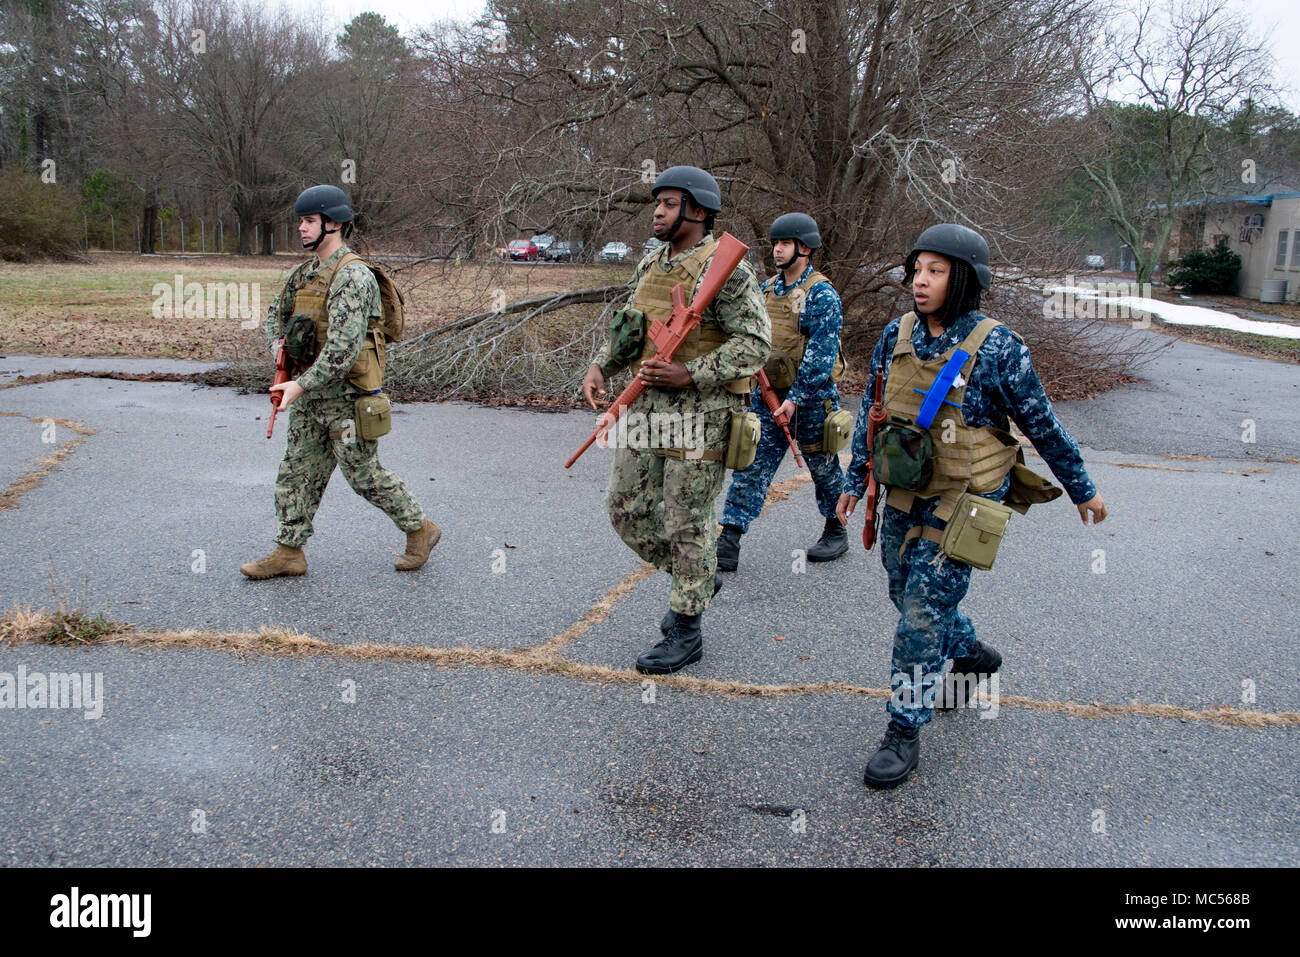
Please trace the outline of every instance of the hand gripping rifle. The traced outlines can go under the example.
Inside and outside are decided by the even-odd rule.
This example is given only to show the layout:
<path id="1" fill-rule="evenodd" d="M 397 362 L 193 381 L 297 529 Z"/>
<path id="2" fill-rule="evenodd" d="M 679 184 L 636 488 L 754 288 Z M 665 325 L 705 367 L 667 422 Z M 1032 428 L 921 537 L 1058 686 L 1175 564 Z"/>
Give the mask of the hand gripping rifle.
<path id="1" fill-rule="evenodd" d="M 874 545 L 877 534 L 878 484 L 874 474 L 873 450 L 875 437 L 878 430 L 886 421 L 887 415 L 882 398 L 884 368 L 877 373 L 872 406 L 869 408 L 867 445 L 869 455 L 867 468 L 868 480 L 863 538 L 864 549 L 870 550 Z"/>
<path id="2" fill-rule="evenodd" d="M 276 354 L 276 364 L 273 385 L 281 385 L 291 380 L 287 364 L 287 353 L 283 338 L 277 343 Z M 267 438 L 271 439 L 276 415 L 283 398 L 283 392 L 270 392 L 273 409 L 267 431 Z"/>
<path id="3" fill-rule="evenodd" d="M 684 283 L 678 283 L 672 290 L 673 311 L 667 323 L 656 319 L 649 327 L 647 335 L 657 348 L 656 358 L 671 362 L 677 349 L 702 320 L 702 314 L 726 283 L 750 248 L 728 233 L 724 233 L 721 238 L 694 298 L 688 307 L 684 300 Z M 646 389 L 645 381 L 637 376 L 601 416 L 593 433 L 582 446 L 564 465 L 570 468 L 598 437 L 614 426 L 630 406 Z"/>
<path id="4" fill-rule="evenodd" d="M 759 385 L 762 398 L 769 409 L 775 422 L 782 428 L 798 467 L 803 468 L 804 464 L 800 457 L 798 447 L 790 431 L 790 419 L 788 414 L 778 414 L 778 410 L 782 404 L 764 370 L 760 369 L 756 376 Z"/>

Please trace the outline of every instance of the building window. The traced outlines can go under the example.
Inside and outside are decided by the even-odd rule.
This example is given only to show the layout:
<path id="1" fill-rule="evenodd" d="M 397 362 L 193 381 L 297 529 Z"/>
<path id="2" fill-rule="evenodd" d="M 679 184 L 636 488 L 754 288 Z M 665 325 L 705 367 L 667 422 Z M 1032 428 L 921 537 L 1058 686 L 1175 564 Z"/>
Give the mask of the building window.
<path id="1" fill-rule="evenodd" d="M 1287 230 L 1280 230 L 1278 237 L 1277 253 L 1275 263 L 1275 267 L 1285 267 L 1287 258 L 1288 234 Z"/>
<path id="2" fill-rule="evenodd" d="M 1300 231 L 1294 231 L 1292 238 L 1292 244 L 1290 264 L 1292 269 L 1300 267 Z"/>

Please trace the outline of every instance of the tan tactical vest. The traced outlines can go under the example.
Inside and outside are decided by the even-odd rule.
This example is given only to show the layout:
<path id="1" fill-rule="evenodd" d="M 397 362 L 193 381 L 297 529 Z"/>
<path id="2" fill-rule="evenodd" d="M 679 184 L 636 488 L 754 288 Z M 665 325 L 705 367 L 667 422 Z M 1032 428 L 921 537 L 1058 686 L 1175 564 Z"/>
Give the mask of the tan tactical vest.
<path id="1" fill-rule="evenodd" d="M 631 364 L 633 376 L 639 371 L 642 361 L 655 355 L 658 350 L 648 334 L 649 325 L 656 319 L 667 323 L 673 311 L 672 290 L 677 283 L 683 283 L 685 298 L 688 303 L 719 242 L 715 240 L 700 246 L 689 255 L 678 260 L 666 274 L 656 261 L 648 268 L 639 281 L 633 299 L 633 308 L 645 313 L 647 333 L 640 357 Z M 674 354 L 673 361 L 683 363 L 714 351 L 728 340 L 729 335 L 715 322 L 705 317 L 686 338 Z M 745 378 L 726 383 L 724 387 L 727 391 L 746 395 L 752 387 L 751 379 Z"/>
<path id="2" fill-rule="evenodd" d="M 961 407 L 979 349 L 991 331 L 1001 323 L 989 318 L 983 319 L 962 342 L 935 358 L 924 362 L 917 355 L 911 339 L 917 316 L 909 311 L 900 322 L 897 343 L 892 354 L 883 398 L 888 414 L 904 416 L 915 423 L 924 395 L 954 351 L 959 348 L 970 356 L 946 398 L 956 405 L 942 404 L 929 428 L 935 453 L 933 477 L 925 489 L 917 491 L 890 488 L 886 502 L 893 507 L 909 512 L 916 498 L 941 498 L 933 516 L 946 523 L 951 519 L 961 493 L 987 494 L 999 489 L 1018 458 L 1019 443 L 1009 432 L 991 427 L 967 427 Z"/>
<path id="3" fill-rule="evenodd" d="M 771 323 L 772 347 L 765 371 L 774 389 L 786 389 L 793 385 L 809 339 L 800 330 L 800 317 L 807 293 L 819 282 L 829 282 L 828 278 L 815 270 L 803 283 L 787 289 L 784 295 L 775 294 L 775 279 L 769 285 L 766 294 L 766 307 Z M 840 352 L 831 374 L 831 381 L 839 381 L 846 364 Z"/>
<path id="4" fill-rule="evenodd" d="M 312 362 L 318 358 L 326 343 L 329 329 L 328 298 L 332 283 L 339 269 L 352 263 L 365 261 L 350 250 L 339 258 L 330 269 L 320 269 L 299 288 L 295 296 L 293 314 L 312 318 L 316 331 L 316 349 Z M 368 317 L 369 328 L 357 359 L 348 375 L 348 380 L 363 391 L 372 392 L 382 387 L 385 352 L 384 335 L 376 325 L 380 314 L 374 314 Z"/>

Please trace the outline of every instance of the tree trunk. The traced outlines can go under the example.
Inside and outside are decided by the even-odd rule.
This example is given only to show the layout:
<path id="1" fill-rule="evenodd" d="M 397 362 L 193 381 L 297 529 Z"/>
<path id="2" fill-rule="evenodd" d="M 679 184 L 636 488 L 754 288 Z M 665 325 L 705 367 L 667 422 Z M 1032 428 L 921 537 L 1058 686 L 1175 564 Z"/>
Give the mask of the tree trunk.
<path id="1" fill-rule="evenodd" d="M 236 209 L 236 215 L 238 226 L 238 235 L 236 255 L 252 255 L 252 246 L 254 227 L 253 214 L 248 212 Z"/>
<path id="2" fill-rule="evenodd" d="M 273 224 L 269 221 L 262 221 L 260 224 L 260 254 L 268 256 L 272 254 L 272 238 Z"/>
<path id="3" fill-rule="evenodd" d="M 158 222 L 159 206 L 156 192 L 152 191 L 146 194 L 143 211 L 141 230 L 141 252 L 151 254 L 155 252 L 155 243 L 158 231 Z"/>

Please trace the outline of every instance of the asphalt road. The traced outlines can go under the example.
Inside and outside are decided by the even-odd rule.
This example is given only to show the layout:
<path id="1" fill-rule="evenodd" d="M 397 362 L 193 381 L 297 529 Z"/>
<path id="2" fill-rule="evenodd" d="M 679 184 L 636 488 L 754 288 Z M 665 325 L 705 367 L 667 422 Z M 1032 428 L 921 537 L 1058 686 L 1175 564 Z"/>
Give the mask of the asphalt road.
<path id="1" fill-rule="evenodd" d="M 1147 381 L 1060 408 L 1113 515 L 1087 529 L 1063 500 L 1016 517 L 994 572 L 977 573 L 964 609 L 1004 658 L 1000 709 L 940 715 L 923 733 L 919 774 L 895 793 L 865 790 L 860 774 L 887 721 L 880 697 L 809 691 L 772 699 L 641 684 L 622 675 L 653 641 L 666 602 L 667 576 L 649 575 L 559 654 L 601 668 L 585 678 L 506 667 L 233 655 L 217 650 L 0 646 L 0 671 L 103 673 L 103 717 L 88 721 L 79 710 L 0 710 L 0 772 L 15 800 L 0 803 L 1 862 L 20 865 L 443 864 L 1298 865 L 1300 829 L 1294 814 L 1300 729 L 1239 727 L 1133 713 L 1100 718 L 1072 705 L 1223 707 L 1273 713 L 1300 711 L 1300 632 L 1293 615 L 1299 557 L 1300 465 L 1271 460 L 1300 457 L 1300 368 L 1178 342 L 1146 369 Z M 79 379 L 0 390 L 0 460 L 0 483 L 12 483 L 74 435 L 46 420 L 71 419 L 97 430 L 0 517 L 0 604 L 53 608 L 61 597 L 141 628 L 240 631 L 284 625 L 329 642 L 482 649 L 531 647 L 567 630 L 640 564 L 612 532 L 602 506 L 610 454 L 594 448 L 569 472 L 561 464 L 591 429 L 590 415 L 528 413 L 451 403 L 401 405 L 381 456 L 412 488 L 445 532 L 427 567 L 405 576 L 391 569 L 403 535 L 335 476 L 318 515 L 305 578 L 246 582 L 237 567 L 271 548 L 272 486 L 284 434 L 265 440 L 266 399 L 181 384 Z M 705 617 L 706 657 L 685 674 L 746 685 L 840 683 L 884 689 L 894 624 L 876 551 L 798 570 L 792 551 L 810 546 L 821 530 L 810 483 L 794 481 L 744 538 L 740 566 Z M 60 368 L 132 368 L 128 361 L 0 357 L 0 380 Z M 798 475 L 787 461 L 777 481 Z"/>

